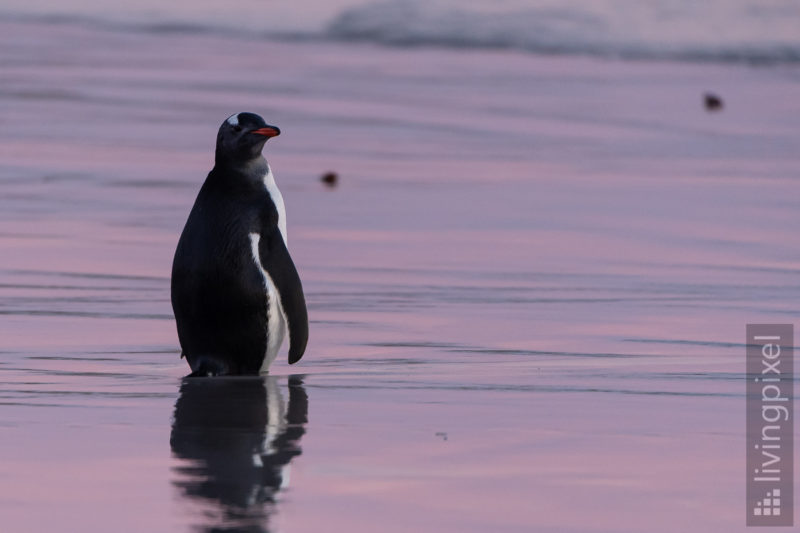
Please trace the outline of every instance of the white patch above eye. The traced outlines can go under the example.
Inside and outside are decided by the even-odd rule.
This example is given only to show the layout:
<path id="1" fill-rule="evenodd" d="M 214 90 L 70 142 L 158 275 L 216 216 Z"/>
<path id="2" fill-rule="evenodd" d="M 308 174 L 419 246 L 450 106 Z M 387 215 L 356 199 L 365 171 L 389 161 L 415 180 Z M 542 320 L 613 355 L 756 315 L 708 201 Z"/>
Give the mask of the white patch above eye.
<path id="1" fill-rule="evenodd" d="M 236 126 L 239 124 L 238 117 L 239 113 L 236 113 L 232 115 L 225 121 L 232 126 Z"/>

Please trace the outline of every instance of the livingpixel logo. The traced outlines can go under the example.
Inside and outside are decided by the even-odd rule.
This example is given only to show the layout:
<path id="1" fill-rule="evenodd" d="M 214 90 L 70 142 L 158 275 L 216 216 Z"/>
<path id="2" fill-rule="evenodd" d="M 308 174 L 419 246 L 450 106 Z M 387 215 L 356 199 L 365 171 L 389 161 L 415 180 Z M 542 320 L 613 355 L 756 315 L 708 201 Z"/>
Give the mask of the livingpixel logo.
<path id="1" fill-rule="evenodd" d="M 774 489 L 771 491 L 767 491 L 766 496 L 761 501 L 757 501 L 753 510 L 753 516 L 781 516 L 781 510 L 780 489 Z"/>
<path id="2" fill-rule="evenodd" d="M 747 517 L 746 522 L 748 526 L 793 526 L 794 454 L 794 403 L 793 324 L 748 324 L 746 328 L 747 339 L 746 356 L 746 405 L 747 477 L 746 481 Z"/>

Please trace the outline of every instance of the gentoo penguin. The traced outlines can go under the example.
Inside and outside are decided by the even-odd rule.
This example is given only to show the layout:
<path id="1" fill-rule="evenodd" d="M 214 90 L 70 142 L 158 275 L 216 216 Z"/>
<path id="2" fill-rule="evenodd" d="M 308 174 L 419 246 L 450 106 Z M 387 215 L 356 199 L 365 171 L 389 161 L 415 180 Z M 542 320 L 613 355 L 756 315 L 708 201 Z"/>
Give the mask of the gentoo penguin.
<path id="1" fill-rule="evenodd" d="M 265 373 L 276 357 L 287 331 L 289 335 L 288 363 L 297 363 L 305 351 L 308 335 L 307 311 L 300 278 L 287 249 L 286 222 L 284 203 L 268 164 L 261 152 L 267 140 L 281 133 L 277 127 L 269 125 L 257 114 L 243 112 L 232 115 L 221 124 L 217 138 L 215 164 L 201 188 L 182 233 L 174 257 L 171 282 L 171 297 L 181 348 L 195 376 Z"/>

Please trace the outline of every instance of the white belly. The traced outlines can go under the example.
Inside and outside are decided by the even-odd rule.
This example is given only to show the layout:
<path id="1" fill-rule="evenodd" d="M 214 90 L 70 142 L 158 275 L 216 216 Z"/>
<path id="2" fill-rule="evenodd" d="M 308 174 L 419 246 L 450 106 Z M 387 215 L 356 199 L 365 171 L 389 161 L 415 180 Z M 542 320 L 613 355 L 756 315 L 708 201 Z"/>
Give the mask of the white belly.
<path id="1" fill-rule="evenodd" d="M 260 235 L 256 233 L 250 233 L 251 251 L 253 258 L 263 277 L 265 290 L 267 294 L 268 303 L 267 308 L 267 344 L 265 356 L 259 372 L 266 373 L 277 356 L 287 332 L 287 322 L 279 294 L 272 279 L 264 269 L 260 260 L 259 249 Z"/>
<path id="2" fill-rule="evenodd" d="M 279 230 L 284 240 L 284 244 L 288 247 L 286 224 L 286 214 L 285 207 L 282 195 L 278 188 L 271 170 L 268 165 L 267 171 L 263 179 L 264 184 L 266 189 L 270 195 L 272 200 L 276 207 L 278 215 L 278 224 Z"/>

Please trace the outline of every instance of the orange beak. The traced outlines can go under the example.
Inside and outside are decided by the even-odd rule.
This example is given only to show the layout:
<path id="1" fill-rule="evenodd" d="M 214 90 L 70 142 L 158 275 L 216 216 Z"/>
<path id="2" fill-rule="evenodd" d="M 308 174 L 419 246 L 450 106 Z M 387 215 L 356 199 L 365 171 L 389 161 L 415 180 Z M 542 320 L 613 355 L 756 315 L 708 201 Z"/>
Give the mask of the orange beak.
<path id="1" fill-rule="evenodd" d="M 251 133 L 264 136 L 268 138 L 274 137 L 280 135 L 280 129 L 274 126 L 269 126 L 261 128 L 251 131 Z"/>

